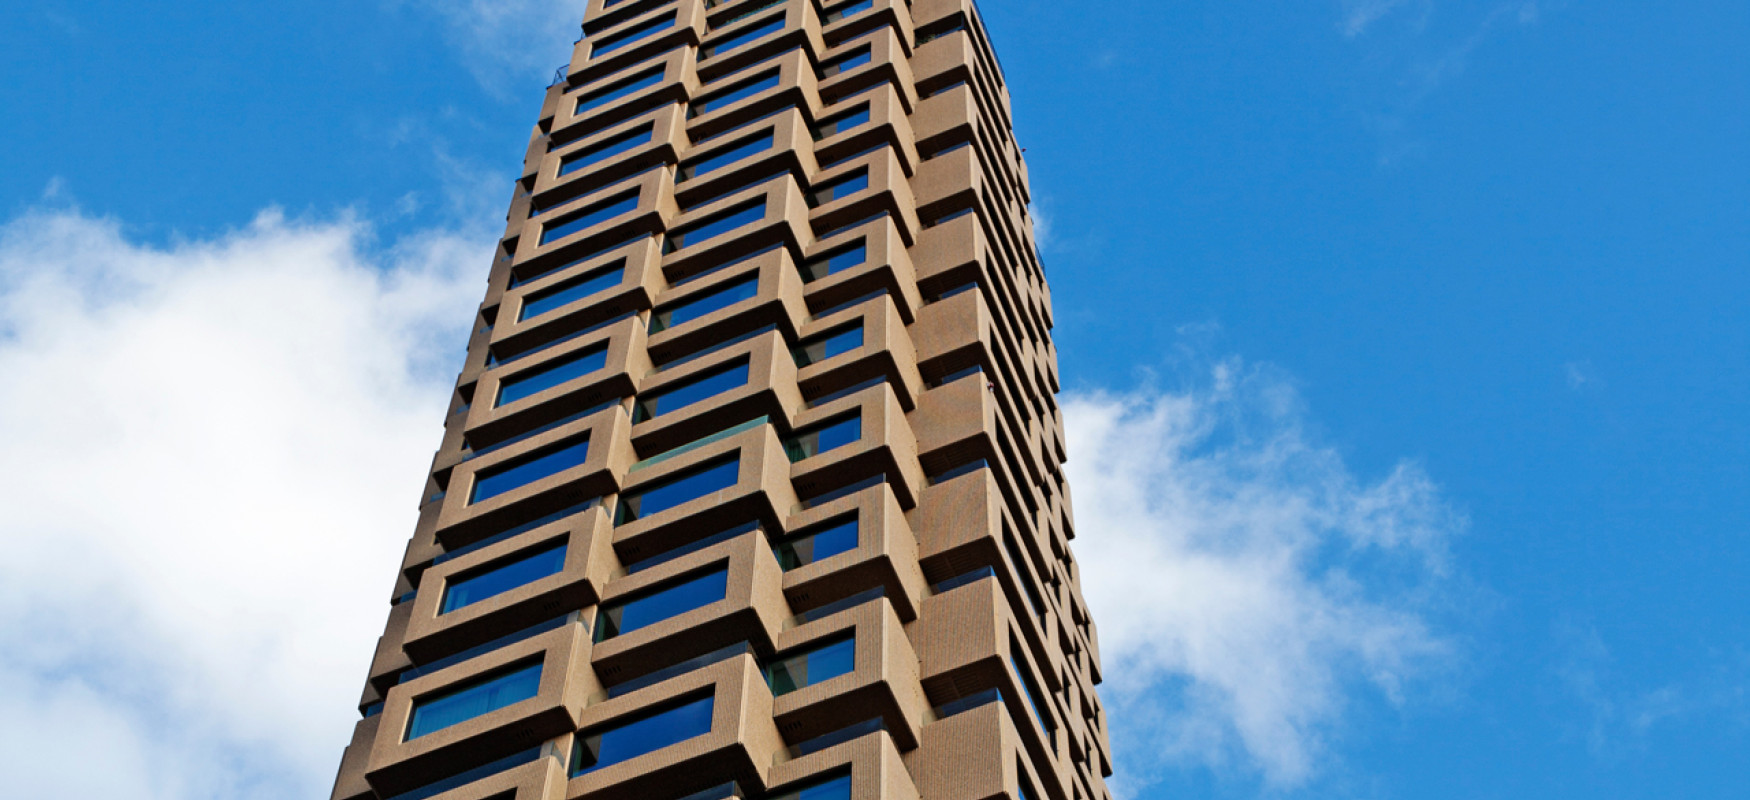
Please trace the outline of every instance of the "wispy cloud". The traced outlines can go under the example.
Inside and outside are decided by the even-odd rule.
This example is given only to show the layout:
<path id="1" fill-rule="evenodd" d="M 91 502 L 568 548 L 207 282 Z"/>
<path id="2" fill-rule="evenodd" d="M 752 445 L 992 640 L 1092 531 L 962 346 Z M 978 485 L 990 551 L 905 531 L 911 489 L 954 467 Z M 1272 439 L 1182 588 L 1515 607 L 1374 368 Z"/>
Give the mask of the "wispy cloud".
<path id="1" fill-rule="evenodd" d="M 1355 477 L 1337 453 L 1308 436 L 1306 413 L 1291 383 L 1271 370 L 1230 360 L 1212 365 L 1205 378 L 1178 392 L 1144 388 L 1122 393 L 1093 392 L 1070 395 L 1065 403 L 1083 578 L 1101 633 L 1111 703 L 1119 758 L 1133 788 L 1170 769 L 1208 765 L 1225 774 L 1252 775 L 1279 789 L 1304 785 L 1317 778 L 1334 741 L 1347 733 L 1345 713 L 1364 693 L 1402 704 L 1416 685 L 1454 655 L 1455 643 L 1430 620 L 1429 599 L 1440 593 L 1447 573 L 1447 543 L 1465 524 L 1426 475 L 1410 462 L 1371 482 Z"/>
<path id="2" fill-rule="evenodd" d="M 445 22 L 451 39 L 463 54 L 478 79 L 489 88 L 499 88 L 510 79 L 520 80 L 550 75 L 554 69 L 569 60 L 572 42 L 578 38 L 587 0 L 388 0 L 393 4 L 403 4 L 435 14 Z"/>
<path id="3" fill-rule="evenodd" d="M 1409 4 L 1410 0 L 1342 0 L 1343 17 L 1341 27 L 1344 34 L 1352 38 L 1364 34 L 1375 23 L 1381 20 L 1403 7 Z"/>
<path id="4" fill-rule="evenodd" d="M 132 242 L 118 223 L 64 210 L 33 212 L 0 227 L 0 410 L 0 503 L 7 508 L 0 539 L 0 767 L 10 797 L 303 798 L 324 796 L 356 715 L 348 712 L 387 609 L 387 599 L 454 372 L 492 240 L 431 231 L 373 250 L 369 227 L 354 220 L 294 221 L 271 212 L 225 237 L 158 248 Z"/>

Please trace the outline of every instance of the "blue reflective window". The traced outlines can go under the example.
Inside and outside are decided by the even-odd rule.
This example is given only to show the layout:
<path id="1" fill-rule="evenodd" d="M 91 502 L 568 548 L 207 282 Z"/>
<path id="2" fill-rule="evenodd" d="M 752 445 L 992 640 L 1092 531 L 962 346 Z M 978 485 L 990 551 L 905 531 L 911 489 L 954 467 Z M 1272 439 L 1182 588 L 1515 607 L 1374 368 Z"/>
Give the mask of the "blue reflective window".
<path id="1" fill-rule="evenodd" d="M 811 282 L 866 263 L 867 259 L 867 246 L 862 240 L 854 244 L 810 260 L 804 263 L 801 269 L 805 282 Z"/>
<path id="2" fill-rule="evenodd" d="M 451 579 L 447 583 L 440 614 L 448 613 L 485 600 L 558 573 L 563 569 L 567 548 L 564 541 L 508 563 L 493 565 Z"/>
<path id="3" fill-rule="evenodd" d="M 598 613 L 594 641 L 601 642 L 695 610 L 725 599 L 727 587 L 727 570 L 719 570 L 632 600 L 602 606 Z"/>
<path id="4" fill-rule="evenodd" d="M 769 800 L 851 800 L 852 781 L 850 775 L 843 775 L 774 796 Z"/>
<path id="5" fill-rule="evenodd" d="M 1011 655 L 1009 661 L 1013 670 L 1023 687 L 1026 701 L 1035 718 L 1047 734 L 1054 733 L 1055 727 L 1052 718 L 1042 710 L 1045 706 L 1041 693 L 1033 681 L 1031 675 L 1020 667 Z M 1011 647 L 1019 647 L 1013 642 Z"/>
<path id="6" fill-rule="evenodd" d="M 658 68 L 649 72 L 635 76 L 625 81 L 584 96 L 577 101 L 574 113 L 580 115 L 586 112 L 607 106 L 632 95 L 662 84 L 665 78 L 665 68 Z"/>
<path id="7" fill-rule="evenodd" d="M 786 23 L 783 16 L 779 15 L 772 20 L 743 32 L 708 44 L 701 48 L 700 60 L 730 52 L 783 29 Z"/>
<path id="8" fill-rule="evenodd" d="M 544 245 L 633 211 L 637 209 L 639 201 L 638 192 L 632 192 L 620 197 L 613 198 L 553 220 L 544 226 L 539 243 Z"/>
<path id="9" fill-rule="evenodd" d="M 510 706 L 537 696 L 543 667 L 539 662 L 512 668 L 506 671 L 483 678 L 440 695 L 418 700 L 414 704 L 405 740 L 411 740 Z"/>
<path id="10" fill-rule="evenodd" d="M 635 406 L 633 418 L 634 423 L 646 421 L 734 389 L 747 385 L 750 375 L 750 367 L 747 361 L 707 374 L 652 395 L 640 397 Z"/>
<path id="11" fill-rule="evenodd" d="M 872 48 L 864 47 L 854 53 L 834 60 L 822 66 L 820 72 L 821 78 L 828 78 L 868 64 L 872 62 Z"/>
<path id="12" fill-rule="evenodd" d="M 859 544 L 859 522 L 854 516 L 845 520 L 828 523 L 826 527 L 812 529 L 774 544 L 774 552 L 783 570 L 790 571 L 856 549 Z"/>
<path id="13" fill-rule="evenodd" d="M 573 752 L 571 771 L 573 777 L 623 762 L 710 733 L 714 702 L 712 697 L 705 697 L 680 706 L 594 732 L 587 732 L 579 736 Z"/>
<path id="14" fill-rule="evenodd" d="M 806 341 L 792 349 L 792 353 L 798 367 L 804 367 L 827 360 L 841 354 L 853 351 L 863 346 L 863 329 L 860 323 L 855 326 Z"/>
<path id="15" fill-rule="evenodd" d="M 855 650 L 855 639 L 845 639 L 806 652 L 781 659 L 766 667 L 764 671 L 768 685 L 775 697 L 779 696 L 850 673 L 854 670 Z"/>
<path id="16" fill-rule="evenodd" d="M 816 189 L 807 194 L 807 199 L 810 207 L 818 207 L 846 197 L 869 188 L 869 178 L 867 170 L 865 169 Z"/>
<path id="17" fill-rule="evenodd" d="M 786 0 L 766 0 L 766 2 L 750 3 L 747 8 L 726 19 L 720 20 L 711 25 L 714 30 L 728 27 L 738 22 L 752 17 L 766 10 L 783 4 Z M 707 3 L 707 8 L 715 8 L 726 4 L 730 0 L 714 0 Z"/>
<path id="18" fill-rule="evenodd" d="M 665 254 L 675 252 L 688 246 L 704 242 L 743 227 L 759 223 L 766 217 L 765 202 L 761 201 L 725 212 L 667 235 L 664 250 Z"/>
<path id="19" fill-rule="evenodd" d="M 604 38 L 593 44 L 591 52 L 592 57 L 597 57 L 645 39 L 673 26 L 677 17 L 671 13 L 627 30 Z"/>
<path id="20" fill-rule="evenodd" d="M 826 13 L 822 19 L 823 25 L 830 24 L 843 20 L 862 12 L 873 8 L 873 0 L 859 0 L 836 8 Z"/>
<path id="21" fill-rule="evenodd" d="M 865 103 L 857 109 L 832 117 L 817 124 L 814 130 L 814 137 L 817 141 L 855 128 L 868 123 L 871 118 L 869 106 Z"/>
<path id="22" fill-rule="evenodd" d="M 587 149 L 565 156 L 560 163 L 558 175 L 562 177 L 587 167 L 629 152 L 651 142 L 653 126 L 647 125 L 640 129 L 595 145 Z"/>
<path id="23" fill-rule="evenodd" d="M 735 304 L 754 298 L 758 292 L 758 280 L 754 277 L 686 301 L 653 314 L 649 326 L 649 331 L 653 333 L 679 326 Z"/>
<path id="24" fill-rule="evenodd" d="M 712 95 L 694 100 L 690 105 L 689 116 L 696 117 L 717 110 L 778 87 L 781 83 L 781 73 L 774 71 L 765 76 L 732 87 Z"/>
<path id="25" fill-rule="evenodd" d="M 772 148 L 774 136 L 770 130 L 758 136 L 750 139 L 707 157 L 681 166 L 677 173 L 677 182 L 683 182 L 706 174 Z"/>
<path id="26" fill-rule="evenodd" d="M 612 264 L 528 295 L 523 299 L 519 315 L 519 322 L 537 317 L 618 285 L 623 279 L 625 264 L 623 259 Z"/>
<path id="27" fill-rule="evenodd" d="M 583 464 L 587 458 L 589 442 L 587 436 L 572 441 L 556 445 L 514 462 L 482 471 L 477 474 L 469 503 L 479 503 Z"/>
<path id="28" fill-rule="evenodd" d="M 861 437 L 860 417 L 853 416 L 818 427 L 792 436 L 783 442 L 787 454 L 792 462 L 797 462 L 859 441 Z"/>
<path id="29" fill-rule="evenodd" d="M 605 348 L 594 348 L 557 361 L 552 364 L 536 370 L 521 373 L 502 381 L 494 407 L 507 405 L 605 368 L 607 352 Z"/>
<path id="30" fill-rule="evenodd" d="M 734 486 L 738 482 L 740 464 L 738 454 L 727 459 L 699 468 L 633 493 L 623 494 L 616 512 L 616 525 L 623 525 L 644 517 L 651 516 Z"/>

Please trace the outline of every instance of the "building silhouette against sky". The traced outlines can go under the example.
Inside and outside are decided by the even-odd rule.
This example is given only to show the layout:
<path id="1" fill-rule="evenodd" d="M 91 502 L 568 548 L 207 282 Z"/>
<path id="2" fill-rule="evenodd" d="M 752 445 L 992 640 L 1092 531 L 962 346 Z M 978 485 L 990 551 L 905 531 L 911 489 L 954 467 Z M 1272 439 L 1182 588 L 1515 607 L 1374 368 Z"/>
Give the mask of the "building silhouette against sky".
<path id="1" fill-rule="evenodd" d="M 336 800 L 766 799 L 799 800 L 1107 800 L 1110 765 L 1096 636 L 1077 579 L 1049 295 L 1033 235 L 1026 168 L 1013 137 L 1002 70 L 971 0 L 591 0 L 572 62 L 546 92 L 398 583 L 332 797 Z"/>

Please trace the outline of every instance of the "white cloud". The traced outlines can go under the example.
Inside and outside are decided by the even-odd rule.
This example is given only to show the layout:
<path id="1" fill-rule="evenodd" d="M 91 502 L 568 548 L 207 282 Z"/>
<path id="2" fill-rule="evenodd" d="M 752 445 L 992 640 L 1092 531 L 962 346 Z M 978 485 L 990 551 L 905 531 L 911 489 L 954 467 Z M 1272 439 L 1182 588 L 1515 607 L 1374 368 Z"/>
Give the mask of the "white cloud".
<path id="1" fill-rule="evenodd" d="M 436 232 L 412 236 L 387 251 L 371 251 L 369 228 L 351 219 L 295 222 L 271 213 L 222 238 L 156 247 L 130 241 L 119 225 L 71 211 L 32 212 L 0 228 L 0 406 L 0 504 L 7 508 L 0 534 L 0 772 L 17 796 L 140 798 L 283 798 L 324 796 L 357 714 L 349 711 L 386 615 L 393 571 L 413 525 L 415 506 L 490 252 L 490 241 Z"/>
<path id="2" fill-rule="evenodd" d="M 476 75 L 485 84 L 494 87 L 508 77 L 523 78 L 548 75 L 570 59 L 572 43 L 579 38 L 586 0 L 392 0 L 432 11 L 444 20 L 454 41 Z"/>
<path id="3" fill-rule="evenodd" d="M 1363 34 L 1375 23 L 1389 15 L 1399 8 L 1407 4 L 1410 0 L 1342 0 L 1343 14 L 1342 30 L 1346 36 L 1355 37 Z"/>
<path id="4" fill-rule="evenodd" d="M 1224 774 L 1257 776 L 1276 789 L 1304 786 L 1319 775 L 1319 766 L 1345 732 L 1345 712 L 1359 698 L 1377 693 L 1393 704 L 1455 650 L 1424 611 L 1445 580 L 1447 541 L 1465 522 L 1442 503 L 1437 489 L 1414 464 L 1401 464 L 1380 481 L 1356 479 L 1337 453 L 1310 440 L 1300 400 L 1289 382 L 1269 371 L 1230 361 L 1214 366 L 1206 383 L 1181 393 L 1144 389 L 1122 394 L 1075 394 L 1065 399 L 1073 488 L 1085 589 L 1100 629 L 1108 697 L 1117 756 L 1132 788 L 1172 769 L 1209 765 Z"/>

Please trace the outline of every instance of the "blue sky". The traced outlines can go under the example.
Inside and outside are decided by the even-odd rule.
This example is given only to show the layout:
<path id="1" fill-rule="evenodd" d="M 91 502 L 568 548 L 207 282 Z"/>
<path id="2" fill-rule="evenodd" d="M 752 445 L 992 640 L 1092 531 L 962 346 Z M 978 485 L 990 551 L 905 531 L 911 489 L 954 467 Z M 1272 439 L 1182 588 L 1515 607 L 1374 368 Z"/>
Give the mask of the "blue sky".
<path id="1" fill-rule="evenodd" d="M 1044 234 L 1077 467 L 1077 515 L 1108 651 L 1132 676 L 1109 682 L 1121 791 L 1133 797 L 1750 797 L 1750 395 L 1750 6 L 1718 0 L 1655 8 L 1574 0 L 1328 0 L 1300 3 L 985 0 L 984 11 L 1005 67 Z M 133 474 L 179 447 L 175 487 L 196 483 L 228 450 L 221 426 L 258 429 L 243 400 L 279 399 L 282 456 L 252 466 L 316 493 L 345 484 L 355 519 L 372 519 L 374 561 L 346 574 L 313 631 L 354 619 L 352 597 L 380 603 L 438 426 L 442 396 L 547 76 L 566 58 L 579 3 L 468 0 L 153 4 L 16 0 L 0 38 L 0 363 L 73 388 L 79 411 L 112 422 L 101 439 L 15 386 L 0 394 L 0 428 L 17 453 L 67 451 L 64 483 Z M 381 619 L 374 609 L 319 659 L 344 689 L 283 676 L 296 703 L 262 702 L 260 726 L 241 728 L 177 690 L 176 671 L 260 667 L 211 653 L 206 633 L 173 620 L 202 604 L 152 587 L 199 558 L 177 558 L 147 576 L 117 559 L 103 580 L 0 591 L 1 673 L 25 688 L 1 703 L 0 743 L 33 738 L 5 721 L 102 711 L 136 732 L 195 716 L 206 730 L 296 755 L 245 764 L 217 788 L 175 771 L 105 793 L 139 797 L 294 796 L 325 787 L 347 727 L 302 706 L 349 706 Z M 129 515 L 77 514 L 14 486 L 9 538 L 30 545 L 0 559 L 0 579 L 45 572 L 61 539 L 107 548 L 123 534 L 173 550 L 190 525 L 218 543 L 237 517 L 151 525 Z M 134 586 L 146 616 L 136 653 L 172 691 L 141 688 L 66 626 L 101 597 L 98 584 Z M 182 398 L 118 340 L 181 342 L 180 326 L 218 332 L 235 346 L 194 363 L 223 363 L 239 403 L 220 410 L 211 392 Z M 295 415 L 326 403 L 352 403 L 357 430 L 378 432 L 382 461 L 340 483 L 299 483 L 334 456 L 297 442 L 341 442 L 335 423 Z M 1135 553 L 1184 590 L 1137 604 L 1120 592 Z M 203 751 L 205 734 L 185 732 L 181 750 L 140 749 L 142 765 Z M 256 549 L 201 548 L 203 554 L 279 569 Z M 274 611 L 275 598 L 230 585 L 241 608 Z M 285 308 L 244 320 L 267 287 Z M 293 657 L 318 644 L 277 641 Z"/>

